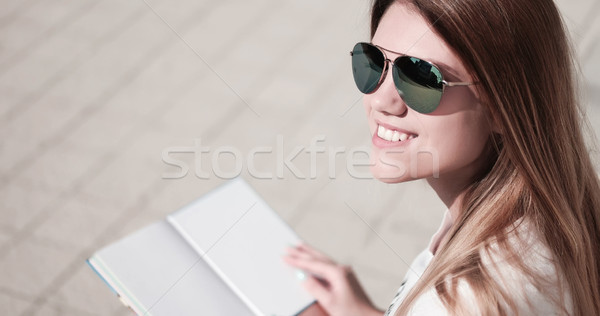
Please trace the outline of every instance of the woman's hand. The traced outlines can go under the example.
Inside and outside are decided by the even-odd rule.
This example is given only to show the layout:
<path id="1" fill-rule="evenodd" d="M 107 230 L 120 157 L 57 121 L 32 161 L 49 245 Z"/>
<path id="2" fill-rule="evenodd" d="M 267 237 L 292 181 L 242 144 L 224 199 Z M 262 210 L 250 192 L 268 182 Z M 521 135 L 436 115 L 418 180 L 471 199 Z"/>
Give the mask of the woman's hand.
<path id="1" fill-rule="evenodd" d="M 315 297 L 322 308 L 331 316 L 360 316 L 383 315 L 383 311 L 380 311 L 375 308 L 362 288 L 351 267 L 338 264 L 324 254 L 302 242 L 299 246 L 287 248 L 288 254 L 283 257 L 284 261 L 289 264 L 306 272 L 306 277 L 303 283 L 304 288 Z"/>
<path id="2" fill-rule="evenodd" d="M 298 316 L 329 316 L 329 314 L 322 308 L 318 302 L 315 302 L 312 304 L 300 313 L 299 312 Z"/>

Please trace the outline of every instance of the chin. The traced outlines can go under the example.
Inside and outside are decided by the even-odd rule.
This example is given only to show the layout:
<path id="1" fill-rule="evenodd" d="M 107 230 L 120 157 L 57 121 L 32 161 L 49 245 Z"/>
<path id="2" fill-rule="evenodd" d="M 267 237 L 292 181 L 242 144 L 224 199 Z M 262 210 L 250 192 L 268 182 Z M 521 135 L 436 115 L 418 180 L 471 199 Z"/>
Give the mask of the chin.
<path id="1" fill-rule="evenodd" d="M 386 165 L 373 165 L 369 168 L 373 177 L 382 182 L 390 184 L 406 182 L 411 181 L 416 179 L 412 178 L 408 170 L 404 171 L 392 166 Z"/>

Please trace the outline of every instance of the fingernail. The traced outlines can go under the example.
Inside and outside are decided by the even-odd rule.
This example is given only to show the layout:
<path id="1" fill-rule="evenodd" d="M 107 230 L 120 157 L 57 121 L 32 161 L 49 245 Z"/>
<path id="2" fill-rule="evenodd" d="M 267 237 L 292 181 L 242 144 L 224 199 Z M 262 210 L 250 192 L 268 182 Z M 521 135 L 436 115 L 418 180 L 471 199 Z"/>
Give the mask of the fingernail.
<path id="1" fill-rule="evenodd" d="M 297 270 L 296 273 L 297 278 L 300 280 L 305 280 L 306 278 L 306 274 L 305 272 L 301 270 Z"/>

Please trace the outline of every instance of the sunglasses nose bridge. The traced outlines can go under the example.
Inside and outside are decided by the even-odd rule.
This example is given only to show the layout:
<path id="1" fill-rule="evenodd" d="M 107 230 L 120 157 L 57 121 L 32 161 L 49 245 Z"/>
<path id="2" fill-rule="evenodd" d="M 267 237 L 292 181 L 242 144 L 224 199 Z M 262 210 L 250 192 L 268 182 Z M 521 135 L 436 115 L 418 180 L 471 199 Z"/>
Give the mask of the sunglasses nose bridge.
<path id="1" fill-rule="evenodd" d="M 386 65 L 386 68 L 391 68 L 389 67 L 393 66 L 393 61 L 391 59 L 387 58 L 384 61 Z"/>
<path id="2" fill-rule="evenodd" d="M 379 83 L 379 85 L 383 85 L 387 78 L 388 74 L 389 73 L 393 66 L 393 61 L 386 57 L 384 60 L 384 66 L 383 70 Z M 393 82 L 393 78 L 389 78 L 392 79 L 389 81 Z"/>
<path id="3" fill-rule="evenodd" d="M 394 61 L 386 57 L 384 60 L 384 65 L 382 74 L 378 86 L 377 92 L 370 97 L 373 107 L 382 112 L 388 113 L 391 115 L 401 115 L 405 113 L 407 109 L 407 107 L 403 99 L 402 94 L 398 89 L 392 74 L 392 69 L 394 66 Z M 387 78 L 389 74 L 392 78 Z"/>
<path id="4" fill-rule="evenodd" d="M 384 59 L 383 71 L 380 78 L 379 83 L 378 85 L 382 85 L 387 77 L 388 71 L 392 66 L 393 65 L 391 60 L 387 58 Z"/>

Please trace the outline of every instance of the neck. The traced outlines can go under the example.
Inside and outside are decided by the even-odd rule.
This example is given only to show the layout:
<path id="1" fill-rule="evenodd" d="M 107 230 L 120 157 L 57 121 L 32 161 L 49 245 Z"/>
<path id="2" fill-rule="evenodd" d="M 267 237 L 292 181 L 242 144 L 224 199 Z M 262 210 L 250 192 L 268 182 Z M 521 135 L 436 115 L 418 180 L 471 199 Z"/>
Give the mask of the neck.
<path id="1" fill-rule="evenodd" d="M 430 178 L 426 180 L 432 188 L 436 193 L 442 202 L 445 204 L 449 211 L 452 218 L 455 219 L 459 217 L 461 211 L 462 201 L 465 191 L 466 183 L 458 184 L 455 177 L 452 181 L 446 181 L 440 178 Z"/>
<path id="2" fill-rule="evenodd" d="M 477 175 L 487 163 L 487 157 L 485 154 L 481 154 L 478 158 L 473 161 L 462 168 L 434 177 L 427 178 L 427 181 L 435 192 L 448 209 L 453 219 L 457 219 L 461 215 L 463 199 L 467 189 L 473 182 Z"/>
<path id="3" fill-rule="evenodd" d="M 433 237 L 430 248 L 431 253 L 435 255 L 442 244 L 442 240 L 460 214 L 461 210 L 462 201 L 465 191 L 460 189 L 466 186 L 458 186 L 454 177 L 450 184 L 442 179 L 427 178 L 429 184 L 436 192 L 438 196 L 446 206 L 448 209 L 449 217 L 445 217 L 442 224 L 443 228 Z"/>
<path id="4" fill-rule="evenodd" d="M 445 220 L 444 225 L 446 231 L 438 237 L 440 243 L 443 238 L 445 233 L 462 214 L 463 202 L 466 190 L 473 182 L 477 173 L 486 165 L 486 155 L 480 155 L 476 160 L 459 169 L 434 177 L 427 178 L 427 181 L 447 208 L 451 219 Z M 440 247 L 437 243 L 432 252 L 433 254 Z"/>

